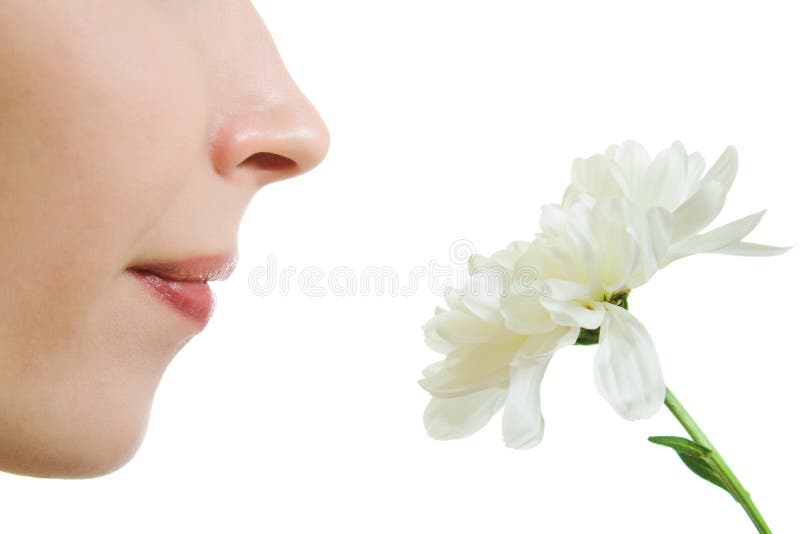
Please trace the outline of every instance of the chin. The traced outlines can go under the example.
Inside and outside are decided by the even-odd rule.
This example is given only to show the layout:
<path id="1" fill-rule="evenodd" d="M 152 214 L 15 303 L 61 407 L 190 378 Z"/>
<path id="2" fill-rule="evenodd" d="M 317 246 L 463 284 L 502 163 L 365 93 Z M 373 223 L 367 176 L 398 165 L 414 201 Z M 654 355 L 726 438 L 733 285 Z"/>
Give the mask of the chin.
<path id="1" fill-rule="evenodd" d="M 80 316 L 69 327 L 35 338 L 44 342 L 25 352 L 20 346 L 0 369 L 0 470 L 16 474 L 44 478 L 93 478 L 112 473 L 127 464 L 140 448 L 147 430 L 153 399 L 167 366 L 192 336 L 194 325 L 147 295 L 127 277 L 109 291 L 108 297 L 97 304 L 90 315 Z"/>
<path id="2" fill-rule="evenodd" d="M 14 408 L 0 413 L 0 470 L 16 474 L 45 478 L 94 478 L 114 472 L 130 461 L 138 450 L 146 434 L 153 398 L 166 365 L 132 365 L 141 358 L 142 354 L 129 354 L 127 367 L 117 358 L 102 365 L 72 367 L 68 376 L 47 374 L 29 380 L 15 391 L 13 403 L 3 402 L 2 406 Z"/>
<path id="3" fill-rule="evenodd" d="M 37 425 L 33 426 L 28 423 L 24 433 L 10 444 L 14 449 L 2 455 L 6 460 L 0 467 L 4 471 L 16 474 L 44 478 L 78 479 L 99 477 L 114 472 L 129 462 L 138 450 L 145 436 L 149 417 L 150 402 L 140 401 L 125 403 L 120 413 L 120 404 L 97 407 L 93 410 L 74 414 L 73 418 L 52 420 L 43 415 Z"/>

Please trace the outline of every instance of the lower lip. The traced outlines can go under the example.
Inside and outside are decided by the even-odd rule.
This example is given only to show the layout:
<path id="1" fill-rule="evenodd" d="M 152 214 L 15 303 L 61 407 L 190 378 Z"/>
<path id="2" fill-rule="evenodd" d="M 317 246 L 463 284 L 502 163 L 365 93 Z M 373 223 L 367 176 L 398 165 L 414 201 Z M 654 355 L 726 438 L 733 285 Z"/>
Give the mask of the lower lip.
<path id="1" fill-rule="evenodd" d="M 204 327 L 208 322 L 213 311 L 214 304 L 213 295 L 206 281 L 178 281 L 165 279 L 150 272 L 145 271 L 129 270 L 133 275 L 150 291 L 163 302 L 178 311 L 185 317 Z"/>

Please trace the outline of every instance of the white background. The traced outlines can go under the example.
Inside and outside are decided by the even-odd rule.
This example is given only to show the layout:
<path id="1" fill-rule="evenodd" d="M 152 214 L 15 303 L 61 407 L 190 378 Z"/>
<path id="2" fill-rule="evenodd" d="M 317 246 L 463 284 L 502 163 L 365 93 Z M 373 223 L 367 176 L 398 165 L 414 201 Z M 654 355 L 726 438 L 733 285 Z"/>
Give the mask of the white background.
<path id="1" fill-rule="evenodd" d="M 255 198 L 242 222 L 239 271 L 217 290 L 219 307 L 211 324 L 176 357 L 157 392 L 148 434 L 137 456 L 119 471 L 94 480 L 67 481 L 0 475 L 3 532 L 331 532 L 748 533 L 753 531 L 743 511 L 722 491 L 690 474 L 671 451 L 646 442 L 647 435 L 684 434 L 665 408 L 649 421 L 633 423 L 620 419 L 596 391 L 592 379 L 593 347 L 571 348 L 558 353 L 544 378 L 542 400 L 547 429 L 541 446 L 524 452 L 505 449 L 496 418 L 480 433 L 460 441 L 438 442 L 426 437 L 420 418 L 429 396 L 416 384 L 421 368 L 440 357 L 424 345 L 420 327 L 443 300 L 423 285 L 411 295 L 307 296 L 293 279 L 287 294 L 254 295 L 247 276 L 273 255 L 277 269 L 346 266 L 358 274 L 370 266 L 392 266 L 403 284 L 414 266 L 451 265 L 447 250 L 455 239 L 468 239 L 487 255 L 513 239 L 532 239 L 541 203 L 559 202 L 573 158 L 603 151 L 608 144 L 636 138 L 653 154 L 678 139 L 712 163 L 728 143 L 739 148 L 740 170 L 719 223 L 769 207 L 753 241 L 797 245 L 800 124 L 797 15 L 784 3 L 734 3 L 553 2 L 534 8 L 530 2 L 265 0 L 257 3 L 292 75 L 326 120 L 333 137 L 329 155 L 321 166 L 301 178 L 270 185 Z M 699 255 L 672 265 L 631 296 L 631 310 L 646 324 L 658 348 L 667 383 L 690 410 L 742 480 L 776 533 L 799 532 L 798 328 L 800 256 L 796 250 L 776 259 Z"/>

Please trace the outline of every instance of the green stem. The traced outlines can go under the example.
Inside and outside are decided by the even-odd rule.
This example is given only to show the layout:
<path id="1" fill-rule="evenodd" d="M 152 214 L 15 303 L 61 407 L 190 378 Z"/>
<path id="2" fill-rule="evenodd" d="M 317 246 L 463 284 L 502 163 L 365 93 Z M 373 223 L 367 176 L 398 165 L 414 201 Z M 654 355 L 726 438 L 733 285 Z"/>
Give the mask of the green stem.
<path id="1" fill-rule="evenodd" d="M 719 475 L 727 485 L 731 493 L 744 509 L 760 534 L 771 534 L 771 531 L 747 492 L 719 453 L 697 424 L 668 388 L 666 390 L 665 404 L 676 418 L 695 441 L 712 451 L 709 458 L 715 467 Z"/>

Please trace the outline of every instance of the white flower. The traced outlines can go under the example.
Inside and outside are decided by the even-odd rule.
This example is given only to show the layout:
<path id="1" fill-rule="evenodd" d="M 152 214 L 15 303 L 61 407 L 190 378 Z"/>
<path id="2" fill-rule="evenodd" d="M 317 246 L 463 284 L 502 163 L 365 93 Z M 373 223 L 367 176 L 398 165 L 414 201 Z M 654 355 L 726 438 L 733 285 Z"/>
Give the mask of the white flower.
<path id="1" fill-rule="evenodd" d="M 573 178 L 561 205 L 544 205 L 540 217 L 541 231 L 532 243 L 517 242 L 487 258 L 475 255 L 470 262 L 470 278 L 463 290 L 447 293 L 448 310 L 437 308 L 435 316 L 423 327 L 427 344 L 447 357 L 425 369 L 420 384 L 433 395 L 423 418 L 429 435 L 439 439 L 462 438 L 479 430 L 505 405 L 502 428 L 506 446 L 527 449 L 541 442 L 544 424 L 540 407 L 539 388 L 548 363 L 557 349 L 574 344 L 599 344 L 593 365 L 596 387 L 620 416 L 630 420 L 652 417 L 664 402 L 665 386 L 654 344 L 644 326 L 627 309 L 628 292 L 646 282 L 657 270 L 678 258 L 701 252 L 773 256 L 789 249 L 742 242 L 762 217 L 763 211 L 700 235 L 718 215 L 736 172 L 736 151 L 730 147 L 702 179 L 704 164 L 698 153 L 688 156 L 678 142 L 651 161 L 644 149 L 630 141 L 590 158 L 573 162 Z"/>
<path id="2" fill-rule="evenodd" d="M 618 304 L 627 292 L 627 280 L 639 256 L 636 241 L 623 220 L 616 216 L 626 199 L 602 199 L 590 207 L 579 203 L 566 210 L 563 224 L 529 244 L 516 242 L 489 258 L 474 255 L 470 262 L 470 278 L 463 291 L 447 293 L 448 310 L 437 308 L 436 314 L 424 327 L 427 344 L 448 357 L 428 367 L 420 384 L 433 395 L 423 418 L 429 435 L 439 439 L 461 438 L 480 430 L 505 403 L 502 428 L 506 445 L 513 448 L 531 448 L 541 441 L 544 427 L 539 395 L 541 380 L 555 350 L 575 343 L 582 329 L 600 329 L 600 343 L 595 361 L 595 378 L 599 390 L 623 418 L 637 419 L 651 416 L 663 403 L 665 388 L 653 342 L 640 322 Z"/>

